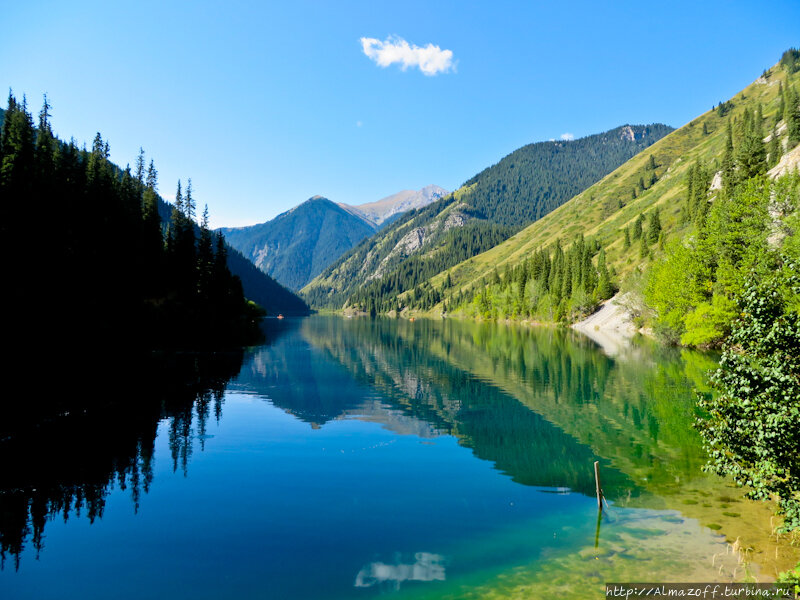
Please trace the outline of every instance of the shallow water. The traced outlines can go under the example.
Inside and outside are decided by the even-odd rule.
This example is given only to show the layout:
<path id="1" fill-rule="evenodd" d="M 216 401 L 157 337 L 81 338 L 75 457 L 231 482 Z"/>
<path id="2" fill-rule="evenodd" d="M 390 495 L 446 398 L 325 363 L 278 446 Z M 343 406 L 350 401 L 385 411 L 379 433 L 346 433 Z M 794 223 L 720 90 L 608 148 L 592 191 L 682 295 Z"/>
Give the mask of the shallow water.
<path id="1" fill-rule="evenodd" d="M 367 598 L 375 596 L 445 598 L 601 597 L 605 581 L 714 581 L 766 576 L 755 553 L 773 551 L 765 546 L 743 553 L 731 544 L 747 532 L 740 519 L 722 517 L 724 508 L 747 506 L 725 482 L 701 473 L 702 449 L 693 428 L 693 387 L 701 386 L 712 357 L 639 345 L 612 359 L 575 332 L 456 322 L 349 319 L 322 316 L 271 323 L 267 343 L 245 353 L 239 374 L 227 383 L 217 377 L 216 388 L 197 386 L 188 399 L 160 398 L 150 420 L 134 430 L 83 423 L 79 437 L 90 440 L 98 431 L 132 441 L 100 461 L 109 444 L 90 444 L 95 469 L 43 468 L 63 458 L 45 453 L 32 460 L 26 476 L 6 483 L 1 496 L 4 567 L 0 574 L 0 596 L 7 598 Z M 597 459 L 609 507 L 598 523 L 593 464 Z M 750 521 L 763 520 L 763 507 L 747 508 Z M 80 455 L 65 462 L 80 465 Z"/>

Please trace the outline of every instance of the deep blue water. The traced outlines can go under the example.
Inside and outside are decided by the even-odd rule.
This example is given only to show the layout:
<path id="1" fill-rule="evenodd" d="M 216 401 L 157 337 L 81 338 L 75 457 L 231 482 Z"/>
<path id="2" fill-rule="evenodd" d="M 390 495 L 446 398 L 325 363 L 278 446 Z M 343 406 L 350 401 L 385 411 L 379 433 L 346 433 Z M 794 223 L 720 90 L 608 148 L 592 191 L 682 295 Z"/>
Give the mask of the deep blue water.
<path id="1" fill-rule="evenodd" d="M 497 586 L 504 574 L 523 569 L 533 577 L 539 565 L 575 555 L 594 544 L 597 522 L 592 461 L 601 460 L 607 495 L 615 505 L 615 525 L 651 514 L 702 531 L 674 510 L 650 510 L 647 499 L 675 493 L 675 472 L 693 477 L 699 460 L 696 440 L 687 426 L 688 405 L 671 415 L 648 401 L 648 387 L 666 372 L 671 395 L 688 398 L 692 388 L 678 356 L 655 356 L 649 368 L 604 356 L 590 341 L 558 331 L 525 332 L 475 324 L 346 320 L 335 316 L 272 323 L 265 346 L 250 349 L 213 410 L 207 394 L 184 409 L 161 410 L 149 459 L 133 456 L 151 472 L 145 491 L 130 484 L 132 469 L 109 477 L 99 517 L 89 520 L 89 504 L 79 512 L 52 498 L 40 543 L 34 543 L 31 523 L 17 550 L 5 548 L 4 568 L 0 573 L 0 597 L 17 599 L 114 598 L 269 598 L 284 599 L 369 598 L 376 595 L 466 597 L 479 585 Z M 666 461 L 672 450 L 682 461 Z"/>

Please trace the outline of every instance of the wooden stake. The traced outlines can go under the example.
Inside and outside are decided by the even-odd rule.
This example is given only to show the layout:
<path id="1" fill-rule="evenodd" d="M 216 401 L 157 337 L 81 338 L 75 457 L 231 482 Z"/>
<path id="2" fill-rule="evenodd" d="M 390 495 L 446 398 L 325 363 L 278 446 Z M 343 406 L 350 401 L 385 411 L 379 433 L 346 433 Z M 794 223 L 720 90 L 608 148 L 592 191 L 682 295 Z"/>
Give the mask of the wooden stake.
<path id="1" fill-rule="evenodd" d="M 602 511 L 602 506 L 603 494 L 600 481 L 599 472 L 599 461 L 594 461 L 594 469 L 596 484 L 596 489 L 598 508 L 599 511 Z"/>

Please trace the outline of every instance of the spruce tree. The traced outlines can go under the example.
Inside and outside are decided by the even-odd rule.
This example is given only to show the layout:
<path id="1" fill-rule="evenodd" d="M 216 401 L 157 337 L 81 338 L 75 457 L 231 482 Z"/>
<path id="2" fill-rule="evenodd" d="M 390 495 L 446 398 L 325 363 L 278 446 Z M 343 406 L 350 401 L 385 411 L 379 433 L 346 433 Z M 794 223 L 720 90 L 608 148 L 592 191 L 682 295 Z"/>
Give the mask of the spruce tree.
<path id="1" fill-rule="evenodd" d="M 771 168 L 779 162 L 780 158 L 780 148 L 778 135 L 776 130 L 773 130 L 770 141 L 767 147 L 767 169 Z"/>
<path id="2" fill-rule="evenodd" d="M 141 188 L 144 189 L 145 167 L 145 154 L 143 148 L 140 147 L 136 162 L 135 178 Z"/>
<path id="3" fill-rule="evenodd" d="M 722 184 L 725 191 L 730 192 L 735 183 L 735 164 L 734 159 L 733 132 L 731 122 L 729 118 L 727 125 L 727 130 L 725 146 L 721 167 L 722 173 Z"/>
<path id="4" fill-rule="evenodd" d="M 601 248 L 598 258 L 598 266 L 597 268 L 598 278 L 596 291 L 598 300 L 604 300 L 611 297 L 613 294 L 613 288 L 607 266 L 605 250 Z"/>
<path id="5" fill-rule="evenodd" d="M 649 245 L 657 242 L 662 229 L 660 222 L 659 209 L 656 207 L 650 214 L 647 233 L 647 241 Z"/>
<path id="6" fill-rule="evenodd" d="M 633 225 L 633 234 L 632 236 L 633 240 L 637 240 L 642 237 L 643 227 L 645 220 L 644 214 L 640 213 Z"/>
<path id="7" fill-rule="evenodd" d="M 640 247 L 640 258 L 644 259 L 649 256 L 649 247 L 647 243 L 647 239 L 646 236 L 641 236 Z"/>
<path id="8" fill-rule="evenodd" d="M 787 101 L 784 112 L 784 117 L 787 128 L 787 150 L 795 147 L 800 141 L 800 109 L 798 97 L 794 90 L 794 86 L 789 86 L 787 90 Z"/>
<path id="9" fill-rule="evenodd" d="M 766 172 L 766 152 L 763 141 L 763 132 L 761 124 L 760 110 L 756 111 L 751 117 L 749 111 L 745 111 L 745 116 L 741 140 L 736 152 L 736 179 L 742 181 Z"/>

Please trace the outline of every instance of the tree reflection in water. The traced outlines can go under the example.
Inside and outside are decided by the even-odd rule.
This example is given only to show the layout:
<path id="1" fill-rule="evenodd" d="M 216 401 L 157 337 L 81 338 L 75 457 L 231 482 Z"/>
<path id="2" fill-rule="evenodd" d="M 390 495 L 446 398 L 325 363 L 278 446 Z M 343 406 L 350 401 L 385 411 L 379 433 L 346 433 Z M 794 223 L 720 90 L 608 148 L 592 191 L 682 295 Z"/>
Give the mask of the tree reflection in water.
<path id="1" fill-rule="evenodd" d="M 221 418 L 224 388 L 229 380 L 237 375 L 243 362 L 243 350 L 221 353 L 119 354 L 115 356 L 72 356 L 69 361 L 60 357 L 57 368 L 43 382 L 33 386 L 29 377 L 19 377 L 20 384 L 3 406 L 8 417 L 0 427 L 0 555 L 0 568 L 4 568 L 9 556 L 18 570 L 23 551 L 29 543 L 38 557 L 43 548 L 43 533 L 48 519 L 86 516 L 91 523 L 103 516 L 107 497 L 116 486 L 130 492 L 135 511 L 152 482 L 154 444 L 160 420 L 169 420 L 169 444 L 174 468 L 186 473 L 195 437 L 204 450 L 208 418 Z"/>

